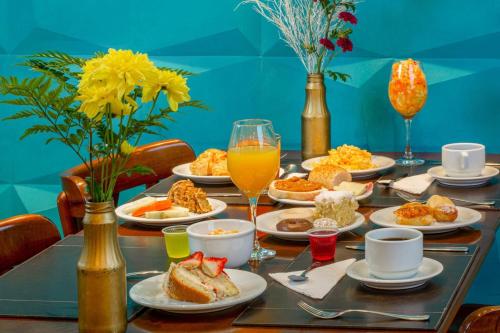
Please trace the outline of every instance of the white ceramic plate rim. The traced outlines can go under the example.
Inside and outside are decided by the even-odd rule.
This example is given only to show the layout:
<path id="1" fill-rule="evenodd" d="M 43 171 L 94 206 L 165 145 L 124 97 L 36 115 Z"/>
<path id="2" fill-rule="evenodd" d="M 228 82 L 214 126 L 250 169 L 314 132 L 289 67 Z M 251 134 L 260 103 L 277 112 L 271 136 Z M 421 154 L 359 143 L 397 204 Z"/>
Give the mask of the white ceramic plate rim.
<path id="1" fill-rule="evenodd" d="M 172 300 L 165 306 L 152 302 L 143 301 L 144 297 L 137 295 L 137 290 L 142 284 L 149 283 L 157 283 L 160 289 L 166 273 L 143 280 L 138 283 L 131 288 L 129 294 L 132 300 L 137 303 L 146 307 L 168 311 L 190 312 L 193 311 L 199 312 L 204 310 L 208 312 L 218 309 L 224 309 L 236 305 L 247 302 L 261 295 L 267 289 L 267 283 L 265 279 L 254 273 L 246 271 L 234 269 L 225 269 L 224 271 L 228 274 L 233 281 L 240 290 L 240 294 L 236 296 L 226 298 L 212 303 L 202 304 Z M 243 294 L 241 291 L 241 286 L 245 283 L 249 283 L 253 285 L 249 292 Z M 166 294 L 162 294 L 166 299 L 170 299 Z"/>
<path id="2" fill-rule="evenodd" d="M 205 176 L 193 175 L 190 170 L 190 168 L 191 162 L 175 166 L 172 170 L 172 172 L 176 175 L 190 179 L 191 179 L 197 182 L 207 182 L 214 183 L 218 182 L 223 183 L 231 183 L 231 179 L 230 176 Z"/>
<path id="3" fill-rule="evenodd" d="M 395 165 L 395 160 L 391 158 L 385 156 L 377 155 L 372 155 L 372 163 L 378 163 L 379 167 L 363 170 L 355 170 L 347 171 L 353 176 L 359 176 L 370 175 L 390 168 Z M 318 161 L 328 156 L 322 156 L 313 158 L 303 161 L 301 165 L 303 169 L 311 172 L 312 168 L 310 164 Z"/>
<path id="4" fill-rule="evenodd" d="M 457 206 L 458 214 L 457 220 L 461 214 L 471 214 L 470 219 L 466 221 L 444 222 L 434 222 L 434 224 L 427 226 L 401 225 L 396 223 L 396 218 L 393 214 L 393 212 L 402 206 L 394 206 L 381 209 L 371 214 L 369 218 L 372 222 L 380 226 L 385 227 L 413 228 L 424 232 L 426 231 L 453 230 L 474 224 L 480 221 L 482 217 L 481 213 L 473 209 Z M 394 217 L 391 221 L 387 221 L 383 216 L 389 214 Z"/>
<path id="5" fill-rule="evenodd" d="M 480 181 L 487 180 L 496 176 L 500 173 L 500 170 L 494 167 L 486 166 L 482 172 L 489 172 L 489 174 L 483 174 L 479 176 L 471 177 L 453 177 L 445 175 L 443 166 L 436 166 L 428 169 L 427 174 L 438 180 L 451 181 L 459 183 L 460 182 L 467 182 Z M 442 170 L 443 174 L 437 173 Z"/>
<path id="6" fill-rule="evenodd" d="M 198 214 L 190 213 L 190 215 L 185 217 L 172 218 L 160 219 L 151 219 L 140 217 L 134 217 L 123 212 L 124 208 L 133 203 L 133 202 L 128 203 L 120 206 L 115 209 L 116 213 L 118 217 L 124 220 L 140 223 L 148 224 L 152 225 L 157 224 L 165 224 L 194 221 L 200 220 L 209 217 L 216 215 L 222 212 L 227 208 L 227 204 L 225 202 L 215 199 L 211 198 L 207 198 L 210 204 L 214 209 L 208 213 Z M 165 199 L 163 198 L 157 198 L 160 199 Z"/>
<path id="7" fill-rule="evenodd" d="M 357 266 L 367 266 L 366 258 L 355 262 L 348 267 L 346 272 L 348 276 L 358 281 L 375 284 L 382 285 L 406 284 L 415 283 L 426 281 L 438 275 L 443 271 L 443 267 L 442 263 L 434 259 L 423 257 L 423 260 L 421 266 L 426 265 L 434 268 L 435 270 L 433 272 L 423 276 L 417 276 L 409 278 L 401 279 L 380 279 L 375 277 L 371 275 L 368 277 L 360 275 L 353 269 Z"/>
<path id="8" fill-rule="evenodd" d="M 266 213 L 257 217 L 256 225 L 257 223 L 257 230 L 275 236 L 279 238 L 292 239 L 307 239 L 307 232 L 286 232 L 270 229 L 265 226 L 263 221 L 268 219 L 273 218 L 283 212 L 289 210 L 290 209 L 279 210 Z M 365 221 L 364 217 L 361 213 L 357 212 L 355 214 L 355 219 L 354 223 L 339 229 L 340 233 L 352 230 L 357 228 L 362 225 Z M 278 222 L 277 220 L 275 226 Z M 295 208 L 290 208 L 291 209 Z"/>
<path id="9" fill-rule="evenodd" d="M 301 206 L 314 206 L 314 201 L 300 200 L 291 199 L 277 198 L 268 193 L 268 197 L 275 201 L 280 202 L 285 204 Z M 368 191 L 361 195 L 355 197 L 356 200 L 361 200 L 365 199 L 369 197 L 373 194 L 373 186 L 372 189 Z"/>

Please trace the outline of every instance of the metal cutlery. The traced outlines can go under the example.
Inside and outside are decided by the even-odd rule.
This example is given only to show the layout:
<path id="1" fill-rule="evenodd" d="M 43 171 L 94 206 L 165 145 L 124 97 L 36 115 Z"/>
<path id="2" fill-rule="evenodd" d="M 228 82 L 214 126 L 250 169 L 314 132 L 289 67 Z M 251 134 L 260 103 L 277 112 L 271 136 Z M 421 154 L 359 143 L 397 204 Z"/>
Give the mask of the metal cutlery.
<path id="1" fill-rule="evenodd" d="M 495 205 L 495 201 L 477 201 L 461 199 L 460 198 L 448 197 L 450 200 L 455 201 L 466 203 L 473 205 L 490 206 Z M 427 200 L 415 198 L 407 194 L 397 191 L 396 190 L 396 195 L 402 199 L 406 201 L 411 202 L 425 203 Z"/>
<path id="2" fill-rule="evenodd" d="M 220 193 L 212 192 L 214 193 L 207 192 L 207 197 L 240 197 L 243 195 L 240 193 Z M 144 193 L 145 196 L 150 197 L 166 197 L 166 193 Z"/>
<path id="3" fill-rule="evenodd" d="M 292 281 L 297 282 L 299 282 L 305 281 L 309 278 L 305 275 L 309 272 L 315 268 L 316 268 L 322 265 L 318 262 L 314 262 L 299 275 L 292 274 L 287 277 Z"/>
<path id="4" fill-rule="evenodd" d="M 285 179 L 289 174 L 297 171 L 298 170 L 298 166 L 296 164 L 292 163 L 290 163 L 284 168 L 284 172 L 280 177 L 281 179 Z"/>
<path id="5" fill-rule="evenodd" d="M 376 183 L 387 187 L 391 187 L 393 183 L 399 180 L 408 176 L 408 173 L 405 173 L 401 175 L 397 178 L 395 179 L 381 179 L 383 176 L 376 180 Z"/>
<path id="6" fill-rule="evenodd" d="M 451 246 L 447 247 L 424 247 L 423 249 L 424 251 L 441 252 L 456 252 L 467 253 L 469 250 L 469 248 L 465 246 Z M 363 245 L 346 245 L 345 248 L 355 250 L 365 251 L 365 246 Z"/>
<path id="7" fill-rule="evenodd" d="M 351 312 L 362 313 L 377 314 L 377 315 L 395 318 L 403 320 L 412 321 L 425 321 L 429 320 L 430 316 L 428 315 L 411 315 L 399 314 L 384 312 L 367 310 L 359 309 L 350 309 L 342 311 L 337 312 L 331 311 L 326 311 L 318 309 L 302 301 L 300 301 L 297 305 L 305 311 L 316 317 L 323 319 L 333 319 L 341 316 L 347 313 L 353 313 Z"/>
<path id="8" fill-rule="evenodd" d="M 164 271 L 152 270 L 148 271 L 144 271 L 130 272 L 126 274 L 126 277 L 129 278 L 141 278 L 148 275 L 156 275 L 165 273 Z"/>

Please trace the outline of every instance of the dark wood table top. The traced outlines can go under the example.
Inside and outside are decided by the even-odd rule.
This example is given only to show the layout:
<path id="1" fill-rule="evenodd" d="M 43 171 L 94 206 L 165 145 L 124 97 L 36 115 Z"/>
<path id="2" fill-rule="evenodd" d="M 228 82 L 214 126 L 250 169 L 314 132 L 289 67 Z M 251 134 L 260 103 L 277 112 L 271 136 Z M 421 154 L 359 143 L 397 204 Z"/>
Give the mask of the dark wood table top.
<path id="1" fill-rule="evenodd" d="M 241 332 L 247 333 L 256 332 L 347 332 L 346 330 L 304 329 L 295 328 L 243 327 L 235 327 L 230 324 L 243 309 L 244 305 L 210 315 L 197 316 L 191 320 L 185 316 L 172 314 L 150 309 L 146 309 L 138 316 L 129 323 L 127 332 Z M 443 234 L 425 236 L 425 243 L 474 244 L 478 246 L 478 253 L 460 289 L 453 299 L 450 307 L 440 327 L 439 332 L 446 332 L 464 299 L 492 244 L 500 221 L 500 206 L 488 209 L 478 207 L 483 216 L 483 222 L 478 226 L 464 228 L 454 232 Z M 5 317 L 0 319 L 0 332 L 48 332 L 52 333 L 63 332 L 79 332 L 76 321 L 66 320 L 21 318 Z M 446 194 L 459 194 L 470 199 L 478 199 L 486 197 L 490 199 L 500 200 L 500 188 L 497 177 L 490 185 L 472 190 L 443 188 L 434 184 L 428 192 Z M 281 240 L 265 235 L 261 235 L 261 242 L 263 246 L 276 249 L 278 258 L 292 259 L 302 252 L 307 244 L 299 242 L 292 242 Z M 379 208 L 388 206 L 397 205 L 403 203 L 390 191 L 380 191 L 376 190 L 371 199 L 358 210 L 367 217 Z M 125 222 L 119 226 L 119 233 L 123 236 L 161 236 L 159 229 L 150 228 L 131 223 Z M 237 204 L 228 206 L 227 210 L 218 217 L 224 218 L 228 217 L 248 219 L 248 205 Z M 342 235 L 340 240 L 353 241 L 362 241 L 364 233 L 373 227 L 370 222 L 366 222 L 362 227 Z M 390 177 L 403 173 L 416 174 L 423 172 L 432 165 L 428 164 L 413 168 L 395 168 L 388 173 Z M 298 152 L 289 152 L 283 163 L 298 163 L 300 159 Z M 279 208 L 279 205 L 264 205 L 259 208 L 259 214 Z M 162 190 L 168 185 L 168 179 L 164 182 L 149 190 L 153 192 Z M 427 159 L 439 160 L 440 154 L 418 154 Z M 487 162 L 500 162 L 500 155 L 488 155 Z M 354 330 L 350 329 L 349 332 L 368 332 L 371 330 Z M 387 156 L 400 157 L 395 153 L 383 153 Z"/>

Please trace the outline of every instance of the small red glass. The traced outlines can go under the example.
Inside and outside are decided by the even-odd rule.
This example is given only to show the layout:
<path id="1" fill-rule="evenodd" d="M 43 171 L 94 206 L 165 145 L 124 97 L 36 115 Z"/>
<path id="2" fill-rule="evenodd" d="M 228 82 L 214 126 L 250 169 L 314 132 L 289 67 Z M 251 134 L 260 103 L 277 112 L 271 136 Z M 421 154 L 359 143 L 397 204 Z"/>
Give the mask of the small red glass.
<path id="1" fill-rule="evenodd" d="M 335 256 L 336 245 L 337 237 L 339 230 L 335 228 L 314 228 L 308 231 L 308 236 L 313 260 L 318 261 L 326 261 L 333 260 Z"/>

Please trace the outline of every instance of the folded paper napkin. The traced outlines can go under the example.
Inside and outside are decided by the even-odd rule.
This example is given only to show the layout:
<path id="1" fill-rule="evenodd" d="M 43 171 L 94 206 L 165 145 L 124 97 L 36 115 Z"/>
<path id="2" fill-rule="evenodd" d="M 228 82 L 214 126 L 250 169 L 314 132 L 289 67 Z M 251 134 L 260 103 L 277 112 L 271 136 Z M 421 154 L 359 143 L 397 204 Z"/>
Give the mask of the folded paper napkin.
<path id="1" fill-rule="evenodd" d="M 413 176 L 406 177 L 393 183 L 392 188 L 419 195 L 423 193 L 430 185 L 434 179 L 430 175 L 426 174 L 422 174 Z"/>
<path id="2" fill-rule="evenodd" d="M 303 271 L 276 273 L 270 273 L 269 275 L 278 282 L 287 287 L 297 292 L 315 299 L 322 299 L 337 283 L 345 274 L 348 267 L 357 260 L 354 259 L 348 259 L 346 260 L 327 265 L 314 269 L 307 274 L 308 280 L 301 282 L 294 282 L 288 279 L 288 276 L 292 274 L 300 275 Z"/>

